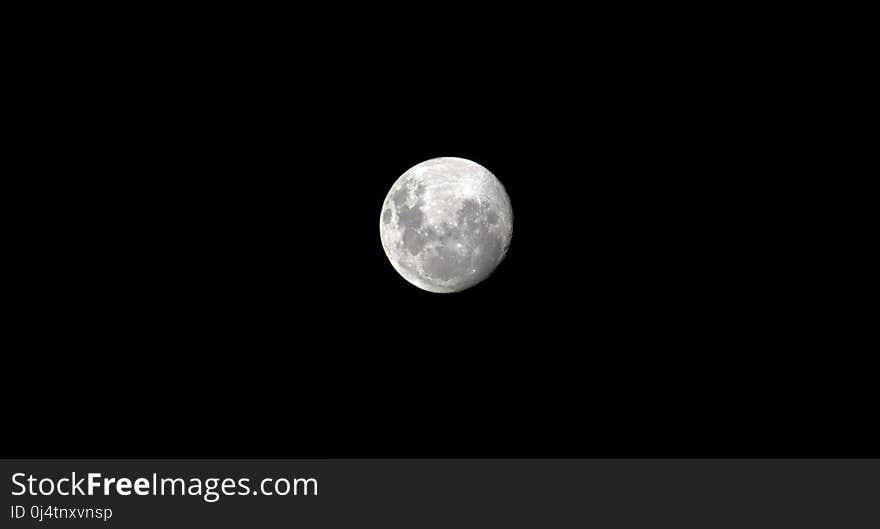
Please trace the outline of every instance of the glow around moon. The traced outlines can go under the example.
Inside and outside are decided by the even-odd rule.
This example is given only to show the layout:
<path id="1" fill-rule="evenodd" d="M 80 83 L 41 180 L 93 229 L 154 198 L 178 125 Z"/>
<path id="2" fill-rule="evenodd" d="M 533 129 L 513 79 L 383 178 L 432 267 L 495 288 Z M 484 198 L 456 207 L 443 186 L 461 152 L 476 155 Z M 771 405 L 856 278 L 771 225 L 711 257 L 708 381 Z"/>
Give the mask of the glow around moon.
<path id="1" fill-rule="evenodd" d="M 380 219 L 380 237 L 386 254 L 394 268 L 410 283 L 424 290 L 439 293 L 457 292 L 471 287 L 489 277 L 503 259 L 511 241 L 513 216 L 509 198 L 503 186 L 492 173 L 477 163 L 461 158 L 445 157 L 425 161 L 406 171 L 393 185 L 384 202 Z"/>

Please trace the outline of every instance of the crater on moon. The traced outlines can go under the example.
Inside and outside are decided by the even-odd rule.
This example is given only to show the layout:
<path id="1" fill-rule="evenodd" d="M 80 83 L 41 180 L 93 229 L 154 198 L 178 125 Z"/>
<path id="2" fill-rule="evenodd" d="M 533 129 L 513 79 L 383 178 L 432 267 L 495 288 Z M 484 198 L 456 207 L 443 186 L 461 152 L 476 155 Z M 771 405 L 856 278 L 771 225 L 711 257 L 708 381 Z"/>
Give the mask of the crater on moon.
<path id="1" fill-rule="evenodd" d="M 512 211 L 509 198 L 503 186 L 492 173 L 477 163 L 462 158 L 446 157 L 428 160 L 409 169 L 391 187 L 383 204 L 380 225 L 380 238 L 386 254 L 394 268 L 410 283 L 427 291 L 441 293 L 462 291 L 489 277 L 504 258 L 512 236 Z"/>

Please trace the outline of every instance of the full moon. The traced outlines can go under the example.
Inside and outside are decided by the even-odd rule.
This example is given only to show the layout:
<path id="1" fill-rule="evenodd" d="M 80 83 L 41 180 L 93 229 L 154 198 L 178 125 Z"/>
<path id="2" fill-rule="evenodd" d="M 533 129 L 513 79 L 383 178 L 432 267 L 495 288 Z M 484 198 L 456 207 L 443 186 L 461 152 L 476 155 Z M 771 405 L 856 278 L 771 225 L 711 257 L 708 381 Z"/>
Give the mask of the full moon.
<path id="1" fill-rule="evenodd" d="M 513 216 L 509 198 L 503 186 L 491 172 L 473 161 L 451 156 L 424 161 L 407 170 L 392 186 L 384 201 L 380 218 L 380 237 L 386 255 L 397 272 L 410 283 L 424 290 L 437 293 L 449 293 L 465 290 L 488 278 L 504 258 L 511 240 Z"/>

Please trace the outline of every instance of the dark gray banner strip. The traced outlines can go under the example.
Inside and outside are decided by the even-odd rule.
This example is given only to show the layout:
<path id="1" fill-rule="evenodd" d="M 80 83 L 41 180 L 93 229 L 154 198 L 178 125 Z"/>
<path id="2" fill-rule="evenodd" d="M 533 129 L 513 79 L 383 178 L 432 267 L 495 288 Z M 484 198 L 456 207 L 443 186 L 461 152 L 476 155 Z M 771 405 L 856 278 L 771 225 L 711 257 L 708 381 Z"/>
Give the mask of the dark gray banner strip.
<path id="1" fill-rule="evenodd" d="M 2 527 L 145 527 L 377 527 L 386 528 L 457 527 L 706 527 L 880 527 L 880 460 L 304 460 L 70 460 L 3 460 L 0 464 L 5 482 L 6 506 Z"/>

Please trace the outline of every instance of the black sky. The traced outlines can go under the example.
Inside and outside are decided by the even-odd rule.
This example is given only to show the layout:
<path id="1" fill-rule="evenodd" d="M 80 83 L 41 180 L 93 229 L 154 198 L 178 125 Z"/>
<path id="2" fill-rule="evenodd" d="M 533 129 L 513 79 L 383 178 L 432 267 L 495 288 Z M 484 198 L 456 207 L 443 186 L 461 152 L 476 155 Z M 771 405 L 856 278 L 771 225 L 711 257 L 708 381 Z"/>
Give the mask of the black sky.
<path id="1" fill-rule="evenodd" d="M 644 457 L 832 456 L 869 450 L 861 404 L 867 386 L 855 381 L 844 394 L 827 386 L 846 366 L 825 363 L 819 376 L 802 343 L 821 348 L 832 337 L 808 318 L 816 290 L 803 287 L 798 248 L 805 234 L 787 222 L 792 177 L 781 163 L 782 144 L 759 97 L 741 89 L 716 67 L 719 54 L 688 52 L 670 43 L 657 49 L 655 39 L 622 41 L 607 33 L 582 35 L 567 28 L 539 39 L 505 34 L 453 46 L 448 38 L 423 47 L 338 45 L 263 35 L 246 46 L 221 39 L 174 43 L 152 40 L 35 50 L 47 60 L 46 80 L 34 83 L 32 117 L 17 138 L 29 163 L 21 169 L 23 215 L 17 220 L 26 249 L 19 253 L 27 272 L 15 280 L 30 293 L 16 308 L 15 320 L 29 337 L 9 365 L 12 455 L 158 457 L 523 456 Z M 461 156 L 485 165 L 504 183 L 514 208 L 514 234 L 508 257 L 489 280 L 461 294 L 437 295 L 417 290 L 397 275 L 382 253 L 377 227 L 382 201 L 391 184 L 410 166 L 436 156 Z M 831 431 L 847 441 L 814 442 Z"/>

